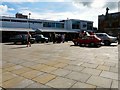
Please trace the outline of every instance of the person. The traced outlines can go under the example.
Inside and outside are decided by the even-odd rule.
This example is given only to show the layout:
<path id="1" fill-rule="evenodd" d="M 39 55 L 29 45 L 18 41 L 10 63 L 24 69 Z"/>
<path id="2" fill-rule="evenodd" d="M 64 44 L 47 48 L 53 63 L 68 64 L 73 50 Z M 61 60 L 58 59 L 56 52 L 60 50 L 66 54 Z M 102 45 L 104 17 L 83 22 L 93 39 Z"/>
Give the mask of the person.
<path id="1" fill-rule="evenodd" d="M 54 32 L 52 36 L 53 44 L 56 42 L 56 33 Z"/>
<path id="2" fill-rule="evenodd" d="M 62 34 L 61 39 L 62 37 L 62 41 L 64 44 L 65 40 L 65 34 Z"/>
<path id="3" fill-rule="evenodd" d="M 120 31 L 118 34 L 118 44 L 120 44 Z"/>
<path id="4" fill-rule="evenodd" d="M 30 39 L 31 37 L 31 35 L 28 31 L 27 38 L 27 48 L 28 46 L 31 47 Z"/>

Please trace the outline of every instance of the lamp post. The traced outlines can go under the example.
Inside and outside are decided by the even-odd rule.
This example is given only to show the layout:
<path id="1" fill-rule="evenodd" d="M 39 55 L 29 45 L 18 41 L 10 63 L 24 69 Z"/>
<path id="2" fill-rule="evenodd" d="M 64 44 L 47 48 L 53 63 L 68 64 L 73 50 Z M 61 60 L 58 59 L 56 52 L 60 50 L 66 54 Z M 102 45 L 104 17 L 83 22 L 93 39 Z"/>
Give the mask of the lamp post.
<path id="1" fill-rule="evenodd" d="M 29 29 L 30 27 L 30 17 L 31 13 L 29 13 Z"/>

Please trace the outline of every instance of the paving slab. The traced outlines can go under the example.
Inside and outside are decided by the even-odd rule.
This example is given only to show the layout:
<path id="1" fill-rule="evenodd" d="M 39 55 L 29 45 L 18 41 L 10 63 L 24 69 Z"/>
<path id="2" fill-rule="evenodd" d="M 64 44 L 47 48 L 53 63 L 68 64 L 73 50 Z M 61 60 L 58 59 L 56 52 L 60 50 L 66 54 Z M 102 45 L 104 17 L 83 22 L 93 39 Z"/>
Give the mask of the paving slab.
<path id="1" fill-rule="evenodd" d="M 58 69 L 50 73 L 60 76 L 64 76 L 63 77 L 72 72 L 69 70 L 62 69 Z"/>
<path id="2" fill-rule="evenodd" d="M 44 64 L 51 66 L 53 66 L 59 63 L 60 62 L 54 61 L 50 61 L 52 62 L 48 61 Z"/>
<path id="3" fill-rule="evenodd" d="M 23 66 L 19 65 L 14 65 L 16 66 L 9 67 L 2 69 L 5 71 L 12 71 L 17 70 L 23 68 Z"/>
<path id="4" fill-rule="evenodd" d="M 34 65 L 30 67 L 31 69 L 40 70 L 45 67 L 49 67 L 47 65 L 41 64 L 36 64 L 38 65 Z"/>
<path id="5" fill-rule="evenodd" d="M 104 88 L 110 88 L 111 86 L 112 80 L 110 79 L 105 78 L 98 76 L 91 76 L 86 83 L 90 84 Z"/>
<path id="6" fill-rule="evenodd" d="M 43 68 L 39 71 L 41 71 L 49 73 L 58 69 L 59 68 L 56 68 L 51 66 L 47 66 Z"/>
<path id="7" fill-rule="evenodd" d="M 44 73 L 39 71 L 33 70 L 26 72 L 20 75 L 22 76 L 29 79 L 32 79 Z"/>
<path id="8" fill-rule="evenodd" d="M 118 80 L 118 73 L 116 73 L 105 71 L 101 71 L 103 72 L 99 75 L 106 78 L 108 78 Z"/>
<path id="9" fill-rule="evenodd" d="M 85 62 L 83 62 L 78 59 L 75 61 L 76 60 L 72 61 L 69 61 L 69 64 L 79 66 L 83 64 Z"/>
<path id="10" fill-rule="evenodd" d="M 43 88 L 51 88 L 51 87 L 38 83 L 35 82 L 26 87 L 27 88 L 33 88 L 33 89 L 36 88 L 40 88 L 38 89 Z M 30 90 L 31 90 L 31 89 L 30 89 Z"/>
<path id="11" fill-rule="evenodd" d="M 118 81 L 117 80 L 113 80 L 111 88 L 118 88 Z"/>
<path id="12" fill-rule="evenodd" d="M 55 75 L 44 73 L 46 74 L 43 74 L 39 76 L 32 79 L 33 80 L 39 83 L 44 84 L 48 82 L 56 77 Z"/>
<path id="13" fill-rule="evenodd" d="M 24 88 L 30 84 L 35 83 L 31 80 L 29 80 L 22 77 L 16 77 L 18 78 L 11 79 L 5 82 L 2 83 L 4 84 L 2 84 L 4 88 Z"/>
<path id="14" fill-rule="evenodd" d="M 21 75 L 21 74 L 32 70 L 34 70 L 26 67 L 22 67 L 24 68 L 21 68 L 10 72 L 20 75 Z"/>
<path id="15" fill-rule="evenodd" d="M 64 78 L 60 77 L 58 77 L 54 79 L 46 84 L 47 85 L 54 88 L 70 88 L 76 81 Z"/>
<path id="16" fill-rule="evenodd" d="M 4 72 L 3 74 L 2 72 L 2 76 L 1 79 L 2 77 L 2 82 L 4 82 L 13 78 L 19 77 L 18 76 L 18 75 L 8 72 Z"/>
<path id="17" fill-rule="evenodd" d="M 109 71 L 110 67 L 111 66 L 99 65 L 97 68 L 97 69 L 102 70 L 104 70 Z"/>
<path id="18" fill-rule="evenodd" d="M 80 66 L 91 68 L 95 68 L 99 65 L 94 64 L 86 63 L 85 63 Z"/>
<path id="19" fill-rule="evenodd" d="M 84 68 L 84 67 L 72 65 L 69 65 L 63 68 L 64 69 L 65 69 L 73 71 L 78 71 L 79 72 L 83 70 Z"/>
<path id="20" fill-rule="evenodd" d="M 107 66 L 111 66 L 115 67 L 116 63 L 110 62 L 106 62 L 103 64 Z"/>
<path id="21" fill-rule="evenodd" d="M 110 67 L 110 71 L 109 69 L 110 72 L 118 73 L 118 67 Z"/>
<path id="22" fill-rule="evenodd" d="M 27 61 L 27 62 L 20 64 L 26 67 L 30 67 L 37 64 L 38 63 L 32 62 Z"/>
<path id="23" fill-rule="evenodd" d="M 82 70 L 83 73 L 87 73 L 93 75 L 99 75 L 102 71 L 103 70 L 99 70 L 90 68 L 86 68 Z"/>
<path id="24" fill-rule="evenodd" d="M 97 87 L 94 85 L 87 84 L 85 83 L 78 82 L 71 87 L 71 88 L 93 88 L 93 90 Z M 91 90 L 92 89 L 90 89 L 90 90 Z"/>
<path id="25" fill-rule="evenodd" d="M 54 67 L 61 68 L 63 68 L 69 64 L 63 63 L 58 63 L 54 65 Z"/>
<path id="26" fill-rule="evenodd" d="M 83 82 L 86 82 L 91 75 L 83 73 L 73 72 L 64 77 L 71 79 Z"/>
<path id="27" fill-rule="evenodd" d="M 10 63 L 3 63 L 2 61 L 2 68 L 6 68 L 14 66 L 16 64 Z"/>

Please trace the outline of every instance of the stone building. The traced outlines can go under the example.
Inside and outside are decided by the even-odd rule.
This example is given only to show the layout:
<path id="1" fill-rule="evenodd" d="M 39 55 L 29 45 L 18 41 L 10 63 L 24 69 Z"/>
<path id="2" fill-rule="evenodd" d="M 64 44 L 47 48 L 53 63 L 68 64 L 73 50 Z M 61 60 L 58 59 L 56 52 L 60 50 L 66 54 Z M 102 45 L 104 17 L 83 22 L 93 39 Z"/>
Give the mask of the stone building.
<path id="1" fill-rule="evenodd" d="M 98 18 L 98 32 L 105 32 L 111 35 L 116 36 L 117 36 L 120 31 L 120 12 L 110 13 L 108 13 L 108 9 L 109 10 L 107 7 L 106 11 L 106 15 L 99 15 Z"/>

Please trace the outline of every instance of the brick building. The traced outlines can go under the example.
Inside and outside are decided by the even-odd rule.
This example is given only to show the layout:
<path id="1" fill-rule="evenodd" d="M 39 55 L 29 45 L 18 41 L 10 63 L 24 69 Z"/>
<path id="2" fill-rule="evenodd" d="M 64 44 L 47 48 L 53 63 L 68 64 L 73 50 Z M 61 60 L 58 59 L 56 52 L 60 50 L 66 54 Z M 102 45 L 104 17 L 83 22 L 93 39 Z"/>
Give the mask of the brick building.
<path id="1" fill-rule="evenodd" d="M 110 13 L 106 12 L 106 15 L 99 15 L 98 18 L 98 32 L 105 32 L 114 36 L 117 36 L 118 32 L 120 32 L 120 12 L 112 13 Z M 107 9 L 106 8 L 106 10 L 107 10 Z"/>
<path id="2" fill-rule="evenodd" d="M 24 15 L 20 13 L 16 13 L 16 16 L 15 14 L 16 18 L 20 18 L 27 19 L 29 17 L 26 15 Z"/>

